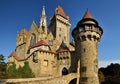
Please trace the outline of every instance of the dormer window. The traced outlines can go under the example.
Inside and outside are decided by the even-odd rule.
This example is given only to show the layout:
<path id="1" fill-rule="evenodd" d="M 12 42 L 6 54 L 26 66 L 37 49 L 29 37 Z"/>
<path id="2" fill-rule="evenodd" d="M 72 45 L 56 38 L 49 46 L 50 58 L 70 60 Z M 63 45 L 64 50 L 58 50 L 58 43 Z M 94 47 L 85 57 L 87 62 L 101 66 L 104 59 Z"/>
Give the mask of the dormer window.
<path id="1" fill-rule="evenodd" d="M 49 44 L 50 46 L 53 44 L 52 40 L 49 40 L 48 42 L 48 46 Z"/>

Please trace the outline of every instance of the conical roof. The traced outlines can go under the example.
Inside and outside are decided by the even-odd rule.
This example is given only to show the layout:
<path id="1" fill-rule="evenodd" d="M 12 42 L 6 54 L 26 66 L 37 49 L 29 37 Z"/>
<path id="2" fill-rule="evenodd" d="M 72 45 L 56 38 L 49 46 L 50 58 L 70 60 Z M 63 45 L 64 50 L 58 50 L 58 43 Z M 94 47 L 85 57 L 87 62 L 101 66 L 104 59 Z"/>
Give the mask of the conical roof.
<path id="1" fill-rule="evenodd" d="M 83 17 L 83 19 L 89 18 L 92 19 L 92 17 L 89 11 L 88 12 L 88 8 Z"/>
<path id="2" fill-rule="evenodd" d="M 98 25 L 98 22 L 94 19 L 93 18 L 88 9 L 87 10 L 84 15 L 82 19 L 79 21 L 78 25 L 85 24 L 91 24 Z"/>

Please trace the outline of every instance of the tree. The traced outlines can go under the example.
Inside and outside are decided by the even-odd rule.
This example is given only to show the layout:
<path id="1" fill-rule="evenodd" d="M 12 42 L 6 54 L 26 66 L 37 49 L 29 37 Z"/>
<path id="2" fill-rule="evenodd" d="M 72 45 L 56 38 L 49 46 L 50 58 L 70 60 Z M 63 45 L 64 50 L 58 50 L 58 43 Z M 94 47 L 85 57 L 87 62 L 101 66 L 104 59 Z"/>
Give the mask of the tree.
<path id="1" fill-rule="evenodd" d="M 9 66 L 7 72 L 8 70 L 8 78 L 17 78 L 17 72 L 16 65 L 13 61 L 12 65 Z"/>
<path id="2" fill-rule="evenodd" d="M 29 78 L 34 77 L 34 74 L 31 69 L 29 65 L 29 62 L 25 61 L 27 62 L 24 62 L 23 70 L 22 73 L 23 71 L 23 76 L 21 77 L 25 78 Z"/>
<path id="3" fill-rule="evenodd" d="M 23 74 L 23 69 L 20 65 L 19 68 L 17 70 L 17 75 L 16 73 L 17 78 L 22 78 Z"/>
<path id="4" fill-rule="evenodd" d="M 0 78 L 6 78 L 7 73 L 6 72 L 7 64 L 3 61 L 5 60 L 3 55 L 1 53 L 0 55 Z"/>
<path id="5" fill-rule="evenodd" d="M 111 63 L 111 64 L 104 68 L 100 68 L 99 71 L 100 72 L 102 72 L 103 73 L 105 77 L 105 81 L 102 83 L 100 84 L 120 84 L 120 64 L 116 63 L 115 64 Z M 100 80 L 102 79 L 100 78 L 99 78 Z"/>
<path id="6" fill-rule="evenodd" d="M 14 63 L 10 66 L 9 66 L 8 70 L 8 74 L 9 78 L 30 78 L 35 77 L 34 74 L 31 69 L 29 65 L 29 62 L 24 62 L 24 66 L 23 67 L 19 66 L 16 70 L 16 64 Z"/>
<path id="7" fill-rule="evenodd" d="M 4 57 L 1 53 L 0 56 L 0 63 L 4 62 Z"/>

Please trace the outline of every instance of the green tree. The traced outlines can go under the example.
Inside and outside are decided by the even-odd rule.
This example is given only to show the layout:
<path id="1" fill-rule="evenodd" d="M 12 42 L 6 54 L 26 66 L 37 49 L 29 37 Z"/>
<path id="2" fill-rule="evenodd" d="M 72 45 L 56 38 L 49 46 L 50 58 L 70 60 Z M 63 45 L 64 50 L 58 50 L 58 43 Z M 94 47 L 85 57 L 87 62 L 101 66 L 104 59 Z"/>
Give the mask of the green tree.
<path id="1" fill-rule="evenodd" d="M 100 84 L 120 84 L 120 64 L 116 63 L 115 64 L 111 63 L 111 64 L 104 68 L 100 68 L 99 71 L 100 72 L 101 71 L 105 77 L 105 81 L 102 83 Z M 102 80 L 99 76 L 100 82 Z"/>
<path id="2" fill-rule="evenodd" d="M 18 78 L 22 78 L 23 73 L 23 69 L 20 65 L 19 68 L 17 70 L 17 75 L 16 73 L 17 77 Z"/>
<path id="3" fill-rule="evenodd" d="M 6 71 L 7 65 L 4 61 L 5 60 L 3 55 L 1 53 L 0 55 L 0 78 L 6 78 L 7 75 Z"/>
<path id="4" fill-rule="evenodd" d="M 17 72 L 16 65 L 13 61 L 12 65 L 9 66 L 7 72 L 8 70 L 8 78 L 17 78 Z"/>
<path id="5" fill-rule="evenodd" d="M 113 70 L 114 76 L 119 76 L 120 78 L 120 64 L 116 63 L 115 65 L 114 63 L 114 67 Z"/>
<path id="6" fill-rule="evenodd" d="M 0 63 L 4 62 L 4 57 L 1 53 L 0 56 Z"/>
<path id="7" fill-rule="evenodd" d="M 31 69 L 29 65 L 29 62 L 24 62 L 23 71 L 22 72 L 23 76 L 21 77 L 26 78 L 30 78 L 35 77 L 34 74 Z"/>
<path id="8" fill-rule="evenodd" d="M 30 67 L 28 62 L 24 62 L 24 66 L 23 67 L 19 66 L 16 70 L 16 64 L 14 62 L 10 67 L 9 65 L 8 72 L 8 77 L 11 78 L 30 78 L 35 77 Z"/>

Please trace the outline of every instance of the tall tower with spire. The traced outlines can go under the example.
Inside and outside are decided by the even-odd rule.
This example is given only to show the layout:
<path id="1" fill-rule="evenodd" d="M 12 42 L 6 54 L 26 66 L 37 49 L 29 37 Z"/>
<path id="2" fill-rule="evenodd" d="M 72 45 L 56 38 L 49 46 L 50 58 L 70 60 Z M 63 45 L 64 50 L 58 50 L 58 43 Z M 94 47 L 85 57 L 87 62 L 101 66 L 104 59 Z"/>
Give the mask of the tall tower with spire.
<path id="1" fill-rule="evenodd" d="M 40 22 L 39 29 L 41 33 L 46 34 L 47 34 L 47 23 L 46 19 L 45 6 L 43 6 L 42 13 L 42 14 L 40 18 Z"/>
<path id="2" fill-rule="evenodd" d="M 102 28 L 101 28 L 96 20 L 92 18 L 92 17 L 89 11 L 87 10 L 85 14 L 82 19 L 82 20 L 79 21 L 76 27 L 72 32 L 72 35 L 75 41 L 75 45 L 76 53 L 79 58 L 80 62 L 80 83 L 78 84 L 99 84 L 98 75 L 98 44 L 100 40 L 101 36 L 103 32 Z"/>

